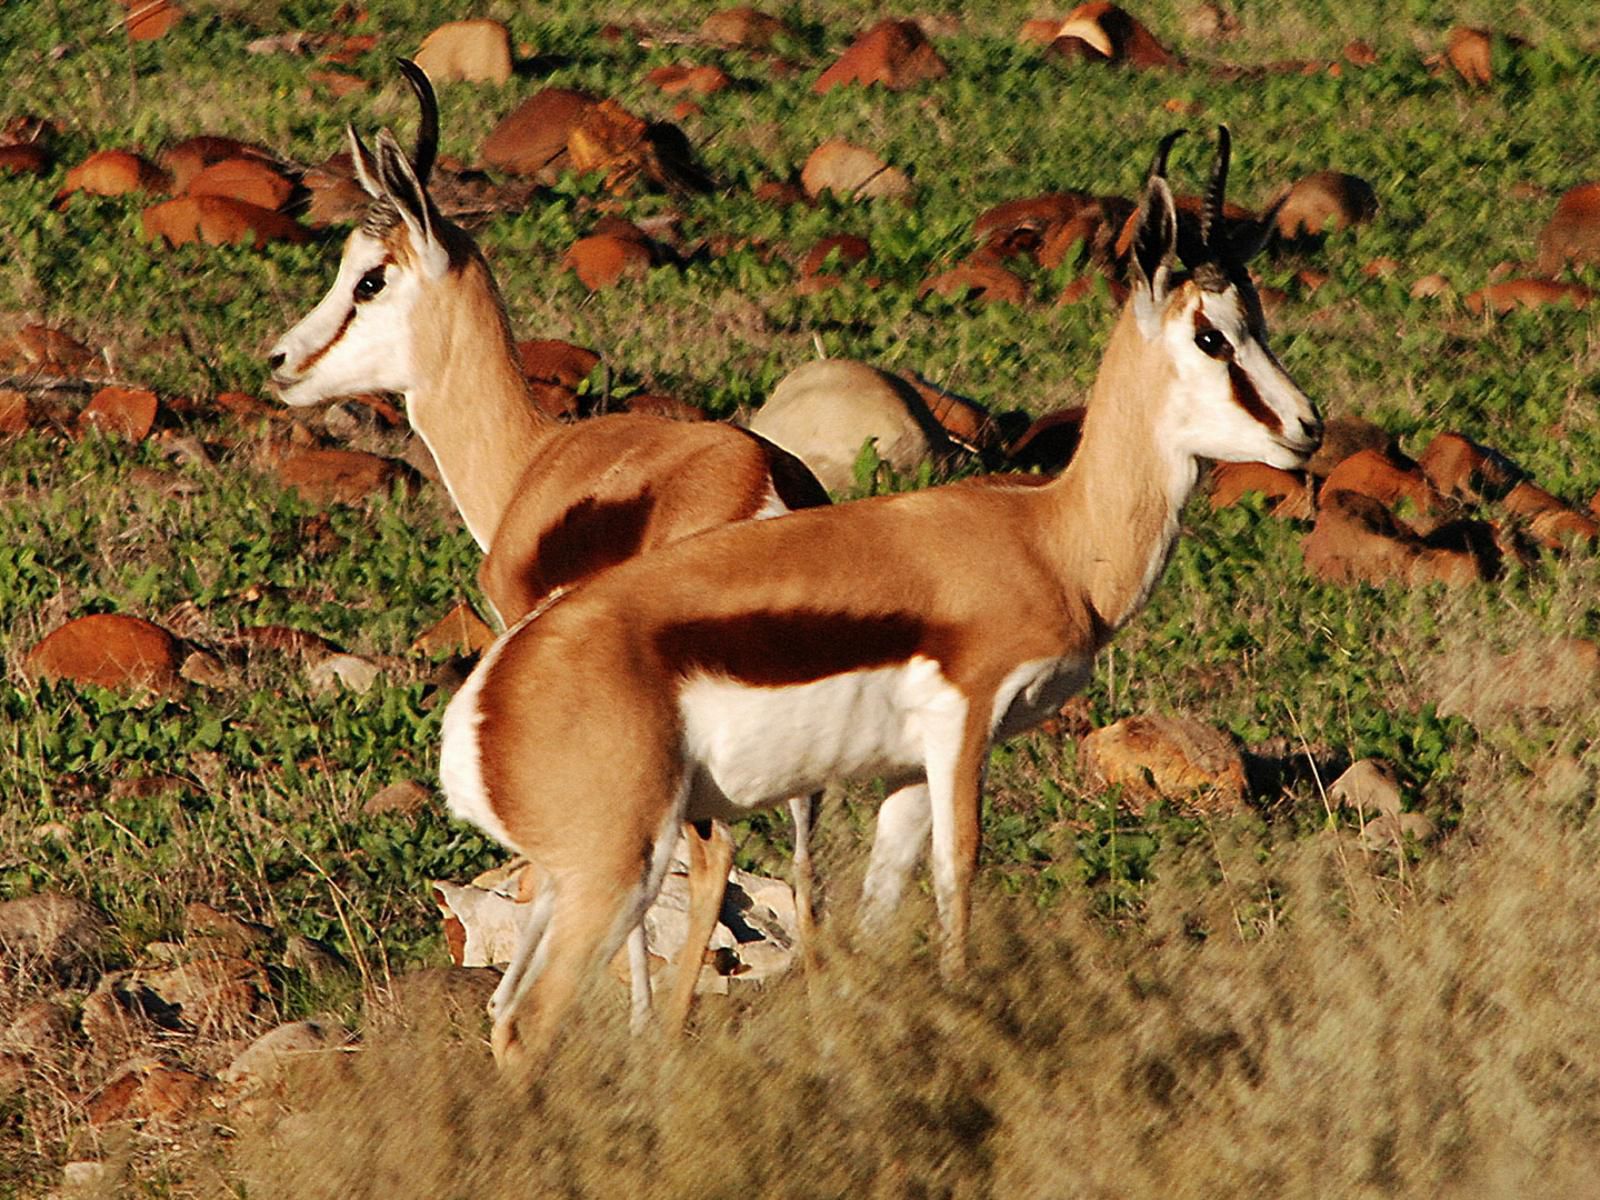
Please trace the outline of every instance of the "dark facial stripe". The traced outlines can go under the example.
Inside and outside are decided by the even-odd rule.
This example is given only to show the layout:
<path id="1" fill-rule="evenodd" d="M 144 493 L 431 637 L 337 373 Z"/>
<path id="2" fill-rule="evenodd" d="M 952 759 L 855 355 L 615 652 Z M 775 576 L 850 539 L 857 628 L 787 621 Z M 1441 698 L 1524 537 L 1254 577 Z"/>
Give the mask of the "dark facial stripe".
<path id="1" fill-rule="evenodd" d="M 920 655 L 945 663 L 954 645 L 949 632 L 906 613 L 868 615 L 800 610 L 784 612 L 757 612 L 734 617 L 686 622 L 665 627 L 657 636 L 657 646 L 669 669 L 679 677 L 699 672 L 726 677 L 752 686 L 773 687 L 804 684 L 852 671 L 898 665 Z"/>
<path id="2" fill-rule="evenodd" d="M 1233 400 L 1254 419 L 1274 433 L 1281 433 L 1283 428 L 1280 418 L 1269 406 L 1264 403 L 1246 371 L 1233 360 L 1227 364 Z"/>
<path id="3" fill-rule="evenodd" d="M 301 362 L 296 371 L 298 375 L 303 376 L 342 339 L 356 316 L 356 310 L 353 304 L 346 314 L 332 338 L 323 346 Z"/>

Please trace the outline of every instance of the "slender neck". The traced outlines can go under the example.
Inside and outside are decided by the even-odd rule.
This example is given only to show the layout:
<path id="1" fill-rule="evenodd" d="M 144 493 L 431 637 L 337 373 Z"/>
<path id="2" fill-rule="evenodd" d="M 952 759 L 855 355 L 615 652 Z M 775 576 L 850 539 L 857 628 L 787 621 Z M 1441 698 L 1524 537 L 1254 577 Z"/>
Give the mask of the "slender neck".
<path id="1" fill-rule="evenodd" d="M 1142 607 L 1160 577 L 1178 535 L 1180 514 L 1197 480 L 1198 464 L 1192 456 L 1174 450 L 1157 435 L 1164 401 L 1175 381 L 1164 357 L 1142 335 L 1129 305 L 1114 330 L 1093 389 L 1078 449 L 1063 476 L 1043 491 L 1055 506 L 1058 519 L 1050 522 L 1060 576 L 1079 588 L 1107 636 L 1132 618 Z"/>
<path id="2" fill-rule="evenodd" d="M 452 273 L 420 318 L 412 342 L 415 386 L 405 394 L 409 422 L 429 448 L 454 503 L 476 541 L 486 550 L 513 496 L 522 472 L 538 446 L 558 426 L 534 404 L 521 369 L 501 298 L 486 265 L 475 254 Z"/>

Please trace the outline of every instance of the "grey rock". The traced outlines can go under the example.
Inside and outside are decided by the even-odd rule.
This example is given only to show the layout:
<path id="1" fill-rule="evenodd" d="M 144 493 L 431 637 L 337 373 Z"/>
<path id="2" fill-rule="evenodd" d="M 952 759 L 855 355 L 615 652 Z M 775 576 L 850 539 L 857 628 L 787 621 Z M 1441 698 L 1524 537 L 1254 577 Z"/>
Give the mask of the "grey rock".
<path id="1" fill-rule="evenodd" d="M 841 358 L 810 361 L 789 373 L 748 423 L 750 429 L 802 459 L 827 489 L 838 493 L 854 486 L 854 465 L 865 442 L 873 440 L 879 458 L 904 473 L 948 446 L 947 438 L 919 395 L 908 383 L 866 364 Z"/>

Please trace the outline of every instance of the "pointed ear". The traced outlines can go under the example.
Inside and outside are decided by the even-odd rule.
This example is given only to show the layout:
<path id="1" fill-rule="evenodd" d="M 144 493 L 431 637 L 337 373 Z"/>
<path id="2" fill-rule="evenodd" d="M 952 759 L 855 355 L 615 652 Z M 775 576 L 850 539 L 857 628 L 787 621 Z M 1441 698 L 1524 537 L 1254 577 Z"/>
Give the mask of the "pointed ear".
<path id="1" fill-rule="evenodd" d="M 377 161 L 361 140 L 351 124 L 347 124 L 345 130 L 355 178 L 359 185 L 368 196 L 375 200 L 383 198 Z"/>
<path id="2" fill-rule="evenodd" d="M 1139 208 L 1133 240 L 1131 261 L 1135 276 L 1136 290 L 1147 291 L 1152 299 L 1158 302 L 1165 298 L 1169 261 L 1175 252 L 1177 241 L 1177 221 L 1174 200 L 1165 179 L 1158 175 L 1151 175 Z"/>
<path id="3" fill-rule="evenodd" d="M 386 197 L 394 204 L 412 236 L 418 255 L 441 272 L 449 257 L 437 236 L 439 217 L 426 190 L 420 182 L 411 163 L 389 130 L 385 129 L 379 133 L 377 145 L 377 161 L 380 183 Z"/>

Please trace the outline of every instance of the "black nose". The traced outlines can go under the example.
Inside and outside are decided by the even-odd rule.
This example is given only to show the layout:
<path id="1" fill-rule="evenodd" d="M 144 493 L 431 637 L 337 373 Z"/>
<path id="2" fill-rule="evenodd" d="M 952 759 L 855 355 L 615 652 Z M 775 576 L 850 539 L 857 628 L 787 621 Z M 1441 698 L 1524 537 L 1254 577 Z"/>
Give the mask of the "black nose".
<path id="1" fill-rule="evenodd" d="M 1319 419 L 1313 419 L 1309 421 L 1305 420 L 1301 421 L 1304 436 L 1309 440 L 1321 444 L 1324 430 L 1324 423 Z"/>
<path id="2" fill-rule="evenodd" d="M 283 365 L 286 357 L 284 353 L 279 352 L 270 355 L 267 361 L 270 368 L 275 371 Z"/>

